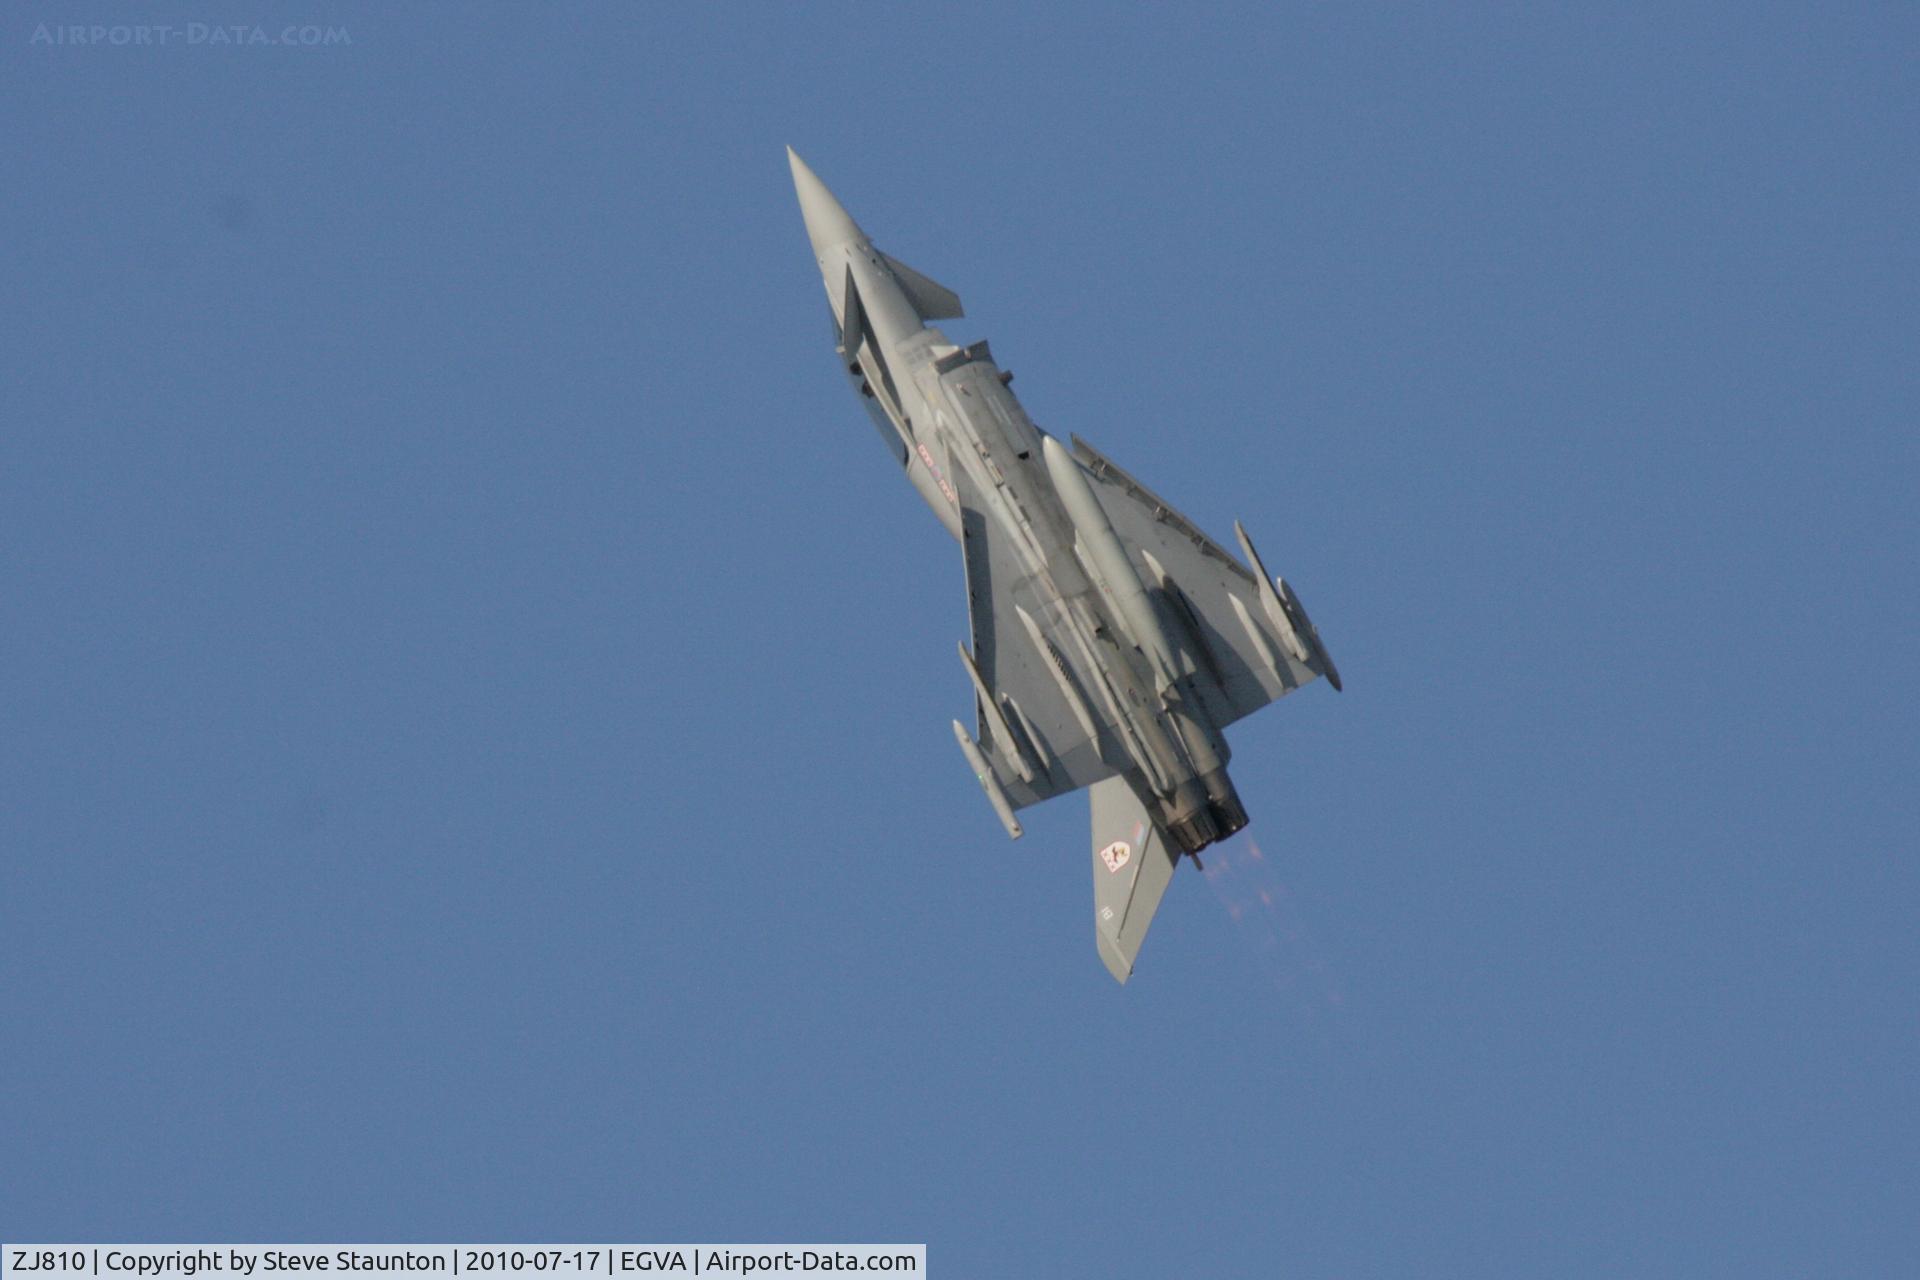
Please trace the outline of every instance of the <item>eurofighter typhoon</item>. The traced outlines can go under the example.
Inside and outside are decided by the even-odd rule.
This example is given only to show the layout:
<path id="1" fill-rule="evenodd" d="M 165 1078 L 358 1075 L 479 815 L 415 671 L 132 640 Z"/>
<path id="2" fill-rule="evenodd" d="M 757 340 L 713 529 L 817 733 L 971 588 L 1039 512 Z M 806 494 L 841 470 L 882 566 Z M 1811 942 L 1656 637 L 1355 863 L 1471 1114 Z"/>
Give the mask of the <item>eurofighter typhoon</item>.
<path id="1" fill-rule="evenodd" d="M 1249 823 L 1228 773 L 1227 725 L 1322 676 L 1338 691 L 1338 671 L 1295 593 L 1268 574 L 1243 528 L 1234 526 L 1246 567 L 1145 486 L 1075 435 L 1069 448 L 1038 428 L 1024 412 L 984 341 L 958 347 L 930 323 L 964 314 L 955 293 L 877 249 L 811 169 L 788 149 L 798 201 L 834 316 L 841 367 L 907 477 L 962 548 L 972 634 L 958 656 L 975 697 L 974 730 L 952 723 L 959 748 L 1011 838 L 1023 834 L 1015 811 L 1067 792 L 1090 787 L 1096 938 L 1100 956 L 1115 979 L 1125 983 L 1176 865 Z"/>

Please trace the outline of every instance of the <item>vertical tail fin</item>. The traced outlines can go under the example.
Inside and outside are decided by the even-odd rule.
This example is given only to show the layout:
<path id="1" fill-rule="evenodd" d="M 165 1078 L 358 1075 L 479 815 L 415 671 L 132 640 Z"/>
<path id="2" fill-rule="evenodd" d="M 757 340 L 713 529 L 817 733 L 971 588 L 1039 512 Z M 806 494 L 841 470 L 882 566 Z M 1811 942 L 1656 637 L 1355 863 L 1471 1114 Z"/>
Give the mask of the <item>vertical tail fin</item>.
<path id="1" fill-rule="evenodd" d="M 1089 791 L 1091 809 L 1096 936 L 1100 957 L 1117 981 L 1125 983 L 1179 858 L 1126 775 L 1098 781 Z"/>

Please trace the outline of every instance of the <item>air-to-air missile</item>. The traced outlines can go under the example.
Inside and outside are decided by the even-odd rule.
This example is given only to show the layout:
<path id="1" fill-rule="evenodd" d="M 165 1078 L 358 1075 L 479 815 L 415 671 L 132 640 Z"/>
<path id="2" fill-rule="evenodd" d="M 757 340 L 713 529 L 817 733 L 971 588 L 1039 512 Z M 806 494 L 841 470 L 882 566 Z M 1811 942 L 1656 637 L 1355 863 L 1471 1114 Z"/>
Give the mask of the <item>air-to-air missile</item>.
<path id="1" fill-rule="evenodd" d="M 955 293 L 878 249 L 808 166 L 789 149 L 788 156 L 805 226 L 833 313 L 839 360 L 893 457 L 963 550 L 973 636 L 959 653 L 976 700 L 975 728 L 952 724 L 961 751 L 1010 837 L 1023 834 L 1015 811 L 1066 792 L 1090 787 L 1097 945 L 1111 974 L 1124 983 L 1177 862 L 1242 829 L 1249 821 L 1227 772 L 1227 725 L 1321 676 L 1339 690 L 1338 672 L 1298 597 L 1283 580 L 1271 579 L 1243 528 L 1234 524 L 1245 566 L 1173 508 L 1077 436 L 1064 446 L 1028 418 L 984 341 L 958 346 L 930 323 L 964 314 Z"/>

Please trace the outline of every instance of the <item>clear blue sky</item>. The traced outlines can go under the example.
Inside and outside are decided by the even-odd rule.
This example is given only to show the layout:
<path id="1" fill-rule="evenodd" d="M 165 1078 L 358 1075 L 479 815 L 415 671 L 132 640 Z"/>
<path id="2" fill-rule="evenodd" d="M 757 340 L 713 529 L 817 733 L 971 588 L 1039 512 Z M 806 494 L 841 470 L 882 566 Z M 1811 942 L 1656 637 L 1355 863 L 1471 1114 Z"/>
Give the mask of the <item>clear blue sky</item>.
<path id="1" fill-rule="evenodd" d="M 1296 6 L 1144 13 L 986 6 L 318 6 L 352 41 L 335 49 L 35 47 L 34 22 L 252 20 L 209 3 L 10 8 L 0 35 L 0 434 L 0 1238 L 926 1240 L 939 1276 L 1895 1276 L 1920 1272 L 1920 653 L 1919 19 L 1911 5 Z M 972 702 L 952 646 L 967 628 L 959 553 L 889 462 L 830 359 L 828 318 L 781 151 L 796 145 L 887 250 L 958 291 L 1043 426 L 1081 433 L 1221 535 L 1240 517 L 1312 609 L 1349 689 L 1313 688 L 1235 729 L 1235 777 L 1255 823 L 1204 875 L 1181 872 L 1129 987 L 1110 981 L 1093 951 L 1084 800 L 1054 801 L 1009 845 L 946 729 Z"/>

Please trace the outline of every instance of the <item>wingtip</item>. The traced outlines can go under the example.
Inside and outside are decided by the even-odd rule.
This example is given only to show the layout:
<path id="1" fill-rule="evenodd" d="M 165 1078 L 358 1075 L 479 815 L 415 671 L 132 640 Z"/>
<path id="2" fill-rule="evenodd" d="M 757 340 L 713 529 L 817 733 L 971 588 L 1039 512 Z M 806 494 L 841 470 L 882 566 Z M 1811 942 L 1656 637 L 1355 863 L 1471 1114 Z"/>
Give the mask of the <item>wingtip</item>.
<path id="1" fill-rule="evenodd" d="M 1133 972 L 1133 968 L 1112 938 L 1096 924 L 1096 938 L 1098 951 L 1104 966 L 1117 984 L 1125 986 Z"/>

